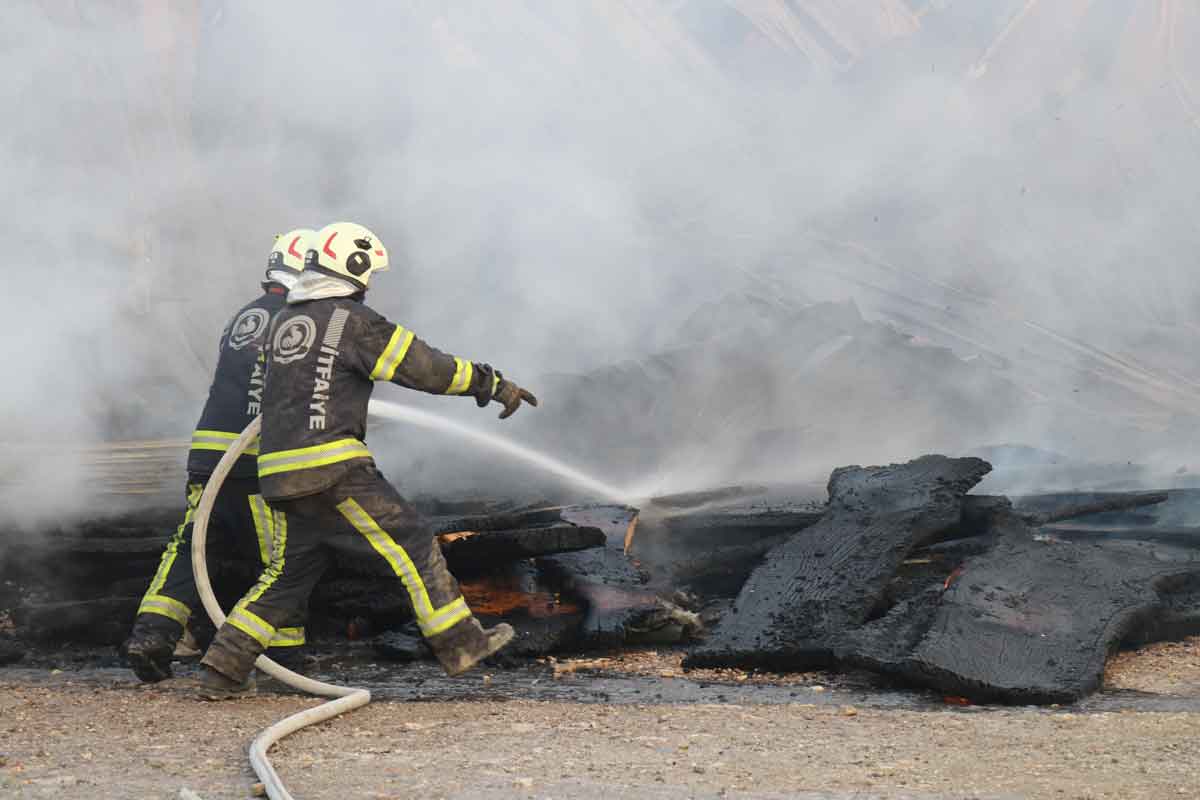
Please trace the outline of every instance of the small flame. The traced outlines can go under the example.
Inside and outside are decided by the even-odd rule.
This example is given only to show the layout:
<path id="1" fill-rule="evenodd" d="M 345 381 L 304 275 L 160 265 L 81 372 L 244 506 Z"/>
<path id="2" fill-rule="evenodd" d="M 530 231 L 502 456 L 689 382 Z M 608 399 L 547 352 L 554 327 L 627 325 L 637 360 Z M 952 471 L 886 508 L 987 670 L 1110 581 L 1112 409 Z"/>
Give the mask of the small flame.
<path id="1" fill-rule="evenodd" d="M 581 609 L 575 604 L 563 601 L 560 594 L 541 590 L 529 591 L 494 579 L 463 583 L 460 588 L 469 606 L 474 613 L 492 616 L 504 616 L 514 613 L 522 613 L 532 618 L 546 618 L 560 615 L 580 613 Z"/>

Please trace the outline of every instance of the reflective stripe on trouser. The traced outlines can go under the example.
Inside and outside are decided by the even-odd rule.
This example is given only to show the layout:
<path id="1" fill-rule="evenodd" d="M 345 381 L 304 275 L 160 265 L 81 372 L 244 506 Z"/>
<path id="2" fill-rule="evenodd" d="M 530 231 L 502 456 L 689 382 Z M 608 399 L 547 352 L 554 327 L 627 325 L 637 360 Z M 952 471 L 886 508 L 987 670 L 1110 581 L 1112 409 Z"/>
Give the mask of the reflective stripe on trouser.
<path id="1" fill-rule="evenodd" d="M 264 568 L 270 564 L 274 547 L 274 521 L 272 512 L 261 495 L 251 495 L 248 500 L 257 538 L 260 560 Z"/>
<path id="2" fill-rule="evenodd" d="M 458 626 L 474 619 L 445 563 L 435 537 L 412 508 L 379 474 L 369 462 L 351 469 L 337 485 L 316 495 L 274 503 L 278 539 L 275 559 L 254 588 L 235 607 L 204 658 L 204 662 L 237 681 L 249 674 L 256 656 L 276 629 L 301 616 L 313 589 L 337 552 L 351 559 L 357 569 L 394 576 L 402 582 L 421 628 L 433 646 Z"/>
<path id="3" fill-rule="evenodd" d="M 246 608 L 248 603 L 259 598 L 277 579 L 284 566 L 287 535 L 286 517 L 281 514 L 276 515 L 259 495 L 250 497 L 250 504 L 255 517 L 256 527 L 267 530 L 268 544 L 265 551 L 271 554 L 264 560 L 265 568 L 252 590 L 229 612 L 228 622 L 265 647 L 286 647 L 304 645 L 306 636 L 304 628 L 299 626 L 277 627 L 268 623 Z M 260 548 L 262 548 L 262 539 L 260 535 Z"/>
<path id="4" fill-rule="evenodd" d="M 367 514 L 355 499 L 348 498 L 337 506 L 338 510 L 370 543 L 373 549 L 383 557 L 403 583 L 409 596 L 418 625 L 423 634 L 428 637 L 444 632 L 472 615 L 461 594 L 443 606 L 435 607 L 418 570 L 406 551 Z"/>
<path id="5" fill-rule="evenodd" d="M 180 583 L 181 573 L 186 566 L 186 576 L 191 577 L 191 560 L 190 556 L 191 528 L 196 508 L 204 488 L 203 484 L 189 483 L 187 487 L 187 507 L 184 518 L 165 548 L 155 575 L 140 604 L 138 614 L 158 614 L 185 626 L 191 613 L 190 604 L 163 593 L 166 585 Z M 197 599 L 193 584 L 192 591 L 183 591 L 184 599 L 193 602 Z"/>
<path id="6" fill-rule="evenodd" d="M 192 569 L 191 546 L 193 519 L 204 485 L 192 480 L 187 487 L 187 509 L 183 520 L 165 548 L 156 572 L 140 604 L 135 628 L 150 626 L 179 636 L 194 610 L 201 609 Z M 207 547 L 210 559 L 238 560 L 250 564 L 262 564 L 264 549 L 269 563 L 273 546 L 273 513 L 257 492 L 257 480 L 244 479 L 227 479 L 214 504 L 207 536 Z M 304 629 L 295 624 L 302 621 L 301 617 L 280 630 L 271 646 L 290 646 L 304 643 Z"/>
<path id="7" fill-rule="evenodd" d="M 249 503 L 257 537 L 260 558 L 263 566 L 269 568 L 273 559 L 276 543 L 275 516 L 273 511 L 261 496 L 256 494 L 249 497 Z M 304 627 L 285 627 L 275 630 L 270 642 L 270 647 L 288 647 L 304 645 L 306 641 L 306 633 Z"/>

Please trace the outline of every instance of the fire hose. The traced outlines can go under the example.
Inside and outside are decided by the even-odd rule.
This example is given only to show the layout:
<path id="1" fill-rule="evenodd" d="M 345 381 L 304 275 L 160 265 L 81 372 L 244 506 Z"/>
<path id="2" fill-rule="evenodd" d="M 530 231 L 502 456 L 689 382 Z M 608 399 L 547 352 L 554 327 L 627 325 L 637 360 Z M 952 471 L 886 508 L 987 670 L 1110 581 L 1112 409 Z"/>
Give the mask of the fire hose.
<path id="1" fill-rule="evenodd" d="M 335 698 L 325 703 L 289 716 L 259 733 L 249 746 L 249 758 L 253 769 L 263 784 L 270 800 L 293 800 L 293 796 L 287 791 L 267 756 L 269 749 L 283 738 L 303 728 L 332 718 L 365 705 L 371 700 L 371 694 L 367 689 L 347 687 L 317 681 L 298 674 L 276 663 L 264 655 L 260 655 L 254 664 L 258 669 L 291 687 L 317 696 Z M 225 620 L 225 615 L 213 593 L 206 565 L 206 533 L 210 515 L 221 486 L 239 457 L 258 436 L 261 428 L 261 417 L 256 417 L 230 446 L 216 466 L 207 484 L 195 511 L 192 538 L 193 571 L 200 597 L 209 616 L 218 629 Z"/>

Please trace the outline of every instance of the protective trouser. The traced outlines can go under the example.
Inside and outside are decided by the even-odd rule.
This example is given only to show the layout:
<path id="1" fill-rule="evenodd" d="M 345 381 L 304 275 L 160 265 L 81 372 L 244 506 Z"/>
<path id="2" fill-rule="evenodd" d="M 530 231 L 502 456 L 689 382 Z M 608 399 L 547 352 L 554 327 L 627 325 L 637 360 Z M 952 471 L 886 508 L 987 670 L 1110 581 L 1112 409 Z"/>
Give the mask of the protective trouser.
<path id="1" fill-rule="evenodd" d="M 445 562 L 435 537 L 412 506 L 387 482 L 370 461 L 355 465 L 335 486 L 315 495 L 273 503 L 278 541 L 274 559 L 252 590 L 235 605 L 201 662 L 238 682 L 249 676 L 256 658 L 278 634 L 279 626 L 290 623 L 306 606 L 311 593 L 338 550 L 374 570 L 401 580 L 408 594 L 417 624 L 435 653 L 482 647 L 482 633 Z"/>
<path id="2" fill-rule="evenodd" d="M 206 476 L 191 475 L 187 487 L 187 509 L 182 522 L 165 548 L 157 571 L 139 606 L 134 632 L 155 631 L 171 641 L 178 641 L 192 613 L 202 609 L 192 569 L 192 540 L 193 518 L 203 490 Z M 210 555 L 224 556 L 269 565 L 273 557 L 276 537 L 274 514 L 258 492 L 258 480 L 230 478 L 225 481 L 213 507 L 206 535 L 206 546 Z M 270 643 L 271 647 L 290 647 L 304 644 L 305 635 L 301 617 L 278 630 Z"/>

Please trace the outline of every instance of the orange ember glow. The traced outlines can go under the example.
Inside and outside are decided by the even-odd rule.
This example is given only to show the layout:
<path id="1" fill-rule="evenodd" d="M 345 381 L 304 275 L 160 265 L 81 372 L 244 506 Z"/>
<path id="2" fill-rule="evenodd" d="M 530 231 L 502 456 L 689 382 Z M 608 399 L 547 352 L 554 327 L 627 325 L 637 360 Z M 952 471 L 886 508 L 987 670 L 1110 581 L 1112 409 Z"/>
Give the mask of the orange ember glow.
<path id="1" fill-rule="evenodd" d="M 948 590 L 953 583 L 960 577 L 964 569 L 960 566 L 955 568 L 946 579 L 944 583 L 943 590 Z"/>
<path id="2" fill-rule="evenodd" d="M 569 602 L 563 602 L 559 594 L 545 591 L 528 591 L 504 581 L 486 580 L 462 583 L 460 588 L 470 607 L 475 613 L 494 616 L 504 616 L 514 613 L 521 613 L 534 618 L 544 618 L 559 615 L 580 613 L 580 608 Z"/>

